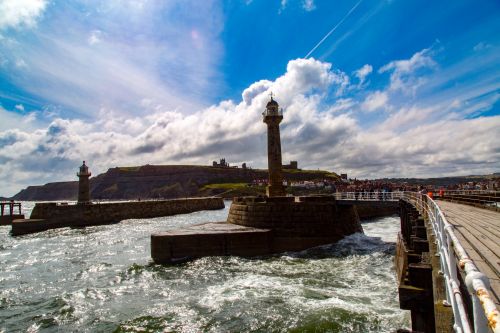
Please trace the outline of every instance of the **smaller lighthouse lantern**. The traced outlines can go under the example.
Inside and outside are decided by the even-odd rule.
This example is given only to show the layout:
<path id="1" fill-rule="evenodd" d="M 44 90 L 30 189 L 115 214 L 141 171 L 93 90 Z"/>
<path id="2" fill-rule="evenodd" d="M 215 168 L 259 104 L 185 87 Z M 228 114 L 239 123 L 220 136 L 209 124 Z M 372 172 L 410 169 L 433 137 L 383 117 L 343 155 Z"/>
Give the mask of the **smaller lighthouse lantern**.
<path id="1" fill-rule="evenodd" d="M 89 204 L 91 203 L 90 194 L 90 187 L 89 178 L 91 174 L 88 169 L 88 167 L 83 160 L 83 164 L 79 167 L 79 172 L 77 172 L 77 176 L 79 177 L 79 183 L 78 200 L 78 204 Z"/>

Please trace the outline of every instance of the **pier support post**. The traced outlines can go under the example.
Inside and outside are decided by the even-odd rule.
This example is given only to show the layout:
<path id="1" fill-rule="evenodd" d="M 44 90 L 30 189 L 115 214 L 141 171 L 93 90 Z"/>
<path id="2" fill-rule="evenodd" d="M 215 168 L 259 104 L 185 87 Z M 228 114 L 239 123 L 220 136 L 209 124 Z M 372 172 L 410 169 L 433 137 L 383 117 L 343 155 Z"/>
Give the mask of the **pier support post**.
<path id="1" fill-rule="evenodd" d="M 411 311 L 412 331 L 425 332 L 441 332 L 445 333 L 453 331 L 452 314 L 451 310 L 443 301 L 447 298 L 442 277 L 439 273 L 440 269 L 440 263 L 431 227 L 426 220 L 424 216 L 420 216 L 418 211 L 410 203 L 400 200 L 401 232 L 399 236 L 395 260 L 398 273 L 400 308 Z"/>

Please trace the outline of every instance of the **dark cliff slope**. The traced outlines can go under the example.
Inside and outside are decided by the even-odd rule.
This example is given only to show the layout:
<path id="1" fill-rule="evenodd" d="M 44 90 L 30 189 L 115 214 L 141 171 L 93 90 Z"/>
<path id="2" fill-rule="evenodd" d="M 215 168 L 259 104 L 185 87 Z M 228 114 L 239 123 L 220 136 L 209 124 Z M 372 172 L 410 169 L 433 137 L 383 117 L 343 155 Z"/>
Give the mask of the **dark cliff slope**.
<path id="1" fill-rule="evenodd" d="M 107 199 L 170 198 L 196 196 L 204 185 L 219 183 L 248 183 L 255 179 L 267 179 L 267 170 L 261 170 L 234 168 L 220 168 L 204 166 L 182 165 L 167 165 L 161 166 L 148 165 L 137 167 L 123 167 L 111 168 L 106 172 L 90 179 L 92 199 Z M 50 183 L 42 186 L 31 186 L 21 191 L 12 198 L 16 200 L 75 200 L 77 196 L 78 181 Z M 336 174 L 325 171 L 297 170 L 284 170 L 284 177 L 288 180 L 310 180 L 330 178 L 337 178 Z"/>
<path id="2" fill-rule="evenodd" d="M 78 181 L 72 181 L 70 182 L 62 182 L 48 183 L 44 185 L 40 186 L 30 186 L 22 190 L 14 196 L 13 195 L 12 199 L 17 200 L 29 201 L 44 200 L 76 200 L 77 196 L 78 186 Z"/>

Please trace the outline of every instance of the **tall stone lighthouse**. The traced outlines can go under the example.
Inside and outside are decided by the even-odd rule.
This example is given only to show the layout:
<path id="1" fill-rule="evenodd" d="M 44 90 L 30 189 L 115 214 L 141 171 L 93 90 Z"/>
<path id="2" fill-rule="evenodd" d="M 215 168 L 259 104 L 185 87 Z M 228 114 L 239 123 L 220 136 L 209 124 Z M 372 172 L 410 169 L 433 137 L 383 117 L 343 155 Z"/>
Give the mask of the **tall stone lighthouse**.
<path id="1" fill-rule="evenodd" d="M 79 171 L 76 175 L 80 178 L 79 179 L 78 204 L 89 204 L 91 203 L 90 196 L 90 189 L 89 178 L 91 175 L 85 163 L 85 161 L 84 160 L 82 166 L 80 166 Z"/>
<path id="2" fill-rule="evenodd" d="M 269 184 L 266 190 L 267 197 L 286 196 L 283 184 L 281 146 L 279 125 L 283 118 L 282 110 L 280 110 L 277 102 L 274 99 L 271 92 L 271 100 L 266 104 L 266 109 L 263 113 L 263 122 L 267 124 L 268 132 L 268 160 L 269 180 Z"/>

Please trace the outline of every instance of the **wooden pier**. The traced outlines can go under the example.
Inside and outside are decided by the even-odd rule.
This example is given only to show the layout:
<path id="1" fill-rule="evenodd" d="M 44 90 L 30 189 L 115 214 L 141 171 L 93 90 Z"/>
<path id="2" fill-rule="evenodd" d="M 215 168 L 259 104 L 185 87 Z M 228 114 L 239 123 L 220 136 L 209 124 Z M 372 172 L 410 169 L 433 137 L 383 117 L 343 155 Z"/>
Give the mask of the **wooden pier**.
<path id="1" fill-rule="evenodd" d="M 395 261 L 399 285 L 400 307 L 411 311 L 412 330 L 416 332 L 489 332 L 500 333 L 499 297 L 500 293 L 500 213 L 496 208 L 496 201 L 475 200 L 467 201 L 464 195 L 460 194 L 460 202 L 447 196 L 433 201 L 431 195 L 405 192 L 400 203 L 401 231 L 399 235 Z"/>
<path id="2" fill-rule="evenodd" d="M 499 300 L 500 296 L 500 212 L 491 210 L 453 202 L 438 200 L 437 202 L 447 221 L 455 227 L 456 235 L 465 250 L 470 258 L 482 273 L 486 275 L 490 281 L 494 301 L 499 308 L 500 306 Z"/>

